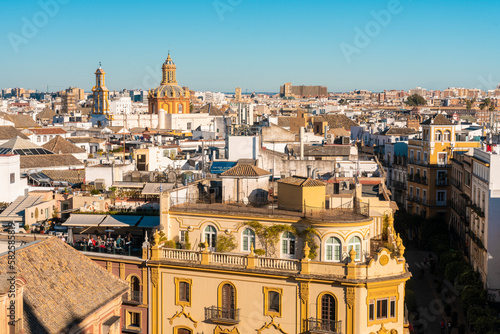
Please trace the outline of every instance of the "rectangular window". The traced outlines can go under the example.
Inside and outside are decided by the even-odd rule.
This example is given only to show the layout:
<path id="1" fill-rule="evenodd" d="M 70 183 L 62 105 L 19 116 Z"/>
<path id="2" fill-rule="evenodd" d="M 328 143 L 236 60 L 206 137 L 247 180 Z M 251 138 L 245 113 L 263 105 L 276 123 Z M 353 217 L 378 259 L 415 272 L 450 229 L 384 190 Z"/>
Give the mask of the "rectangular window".
<path id="1" fill-rule="evenodd" d="M 11 184 L 15 183 L 15 173 L 10 173 L 10 182 Z"/>
<path id="2" fill-rule="evenodd" d="M 465 171 L 464 176 L 464 181 L 465 185 L 470 186 L 470 173 L 467 171 Z"/>
<path id="3" fill-rule="evenodd" d="M 443 165 L 447 164 L 447 154 L 445 153 L 438 153 L 438 163 L 439 165 Z"/>
<path id="4" fill-rule="evenodd" d="M 375 317 L 375 302 L 374 300 L 370 300 L 369 305 L 369 320 L 375 320 L 374 315 Z"/>
<path id="5" fill-rule="evenodd" d="M 187 231 L 180 231 L 179 234 L 179 241 L 180 243 L 184 243 L 186 238 L 186 235 Z"/>
<path id="6" fill-rule="evenodd" d="M 280 317 L 282 316 L 282 296 L 283 292 L 282 288 L 263 287 L 265 302 L 264 315 Z"/>
<path id="7" fill-rule="evenodd" d="M 280 311 L 280 296 L 278 292 L 274 291 L 269 291 L 268 294 L 269 305 L 268 309 L 270 312 L 274 312 L 279 313 Z"/>
<path id="8" fill-rule="evenodd" d="M 129 312 L 129 317 L 130 319 L 129 326 L 138 327 L 140 327 L 141 323 L 140 314 L 139 312 Z"/>
<path id="9" fill-rule="evenodd" d="M 388 315 L 388 299 L 379 299 L 381 300 L 377 300 L 377 319 L 386 319 Z"/>
<path id="10" fill-rule="evenodd" d="M 333 259 L 333 247 L 331 246 L 327 246 L 326 249 L 326 258 L 329 262 L 330 261 Z"/>
<path id="11" fill-rule="evenodd" d="M 185 282 L 179 282 L 179 301 L 189 302 L 190 300 L 189 296 L 190 294 L 189 292 L 190 288 L 189 283 Z"/>
<path id="12" fill-rule="evenodd" d="M 173 280 L 175 280 L 175 305 L 184 306 L 191 306 L 192 294 L 192 279 L 182 278 L 177 278 L 177 277 Z"/>
<path id="13" fill-rule="evenodd" d="M 395 318 L 396 316 L 396 299 L 395 297 L 391 297 L 390 304 L 390 316 L 391 318 Z"/>

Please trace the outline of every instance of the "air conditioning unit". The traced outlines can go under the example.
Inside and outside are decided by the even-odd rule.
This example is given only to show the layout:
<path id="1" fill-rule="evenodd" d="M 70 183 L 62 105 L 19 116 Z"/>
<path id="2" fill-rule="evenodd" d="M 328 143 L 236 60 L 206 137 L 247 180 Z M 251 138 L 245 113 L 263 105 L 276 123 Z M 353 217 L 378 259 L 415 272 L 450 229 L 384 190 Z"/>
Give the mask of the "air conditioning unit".
<path id="1" fill-rule="evenodd" d="M 96 179 L 94 182 L 95 189 L 100 190 L 105 190 L 106 186 L 105 185 L 105 180 L 103 179 Z"/>

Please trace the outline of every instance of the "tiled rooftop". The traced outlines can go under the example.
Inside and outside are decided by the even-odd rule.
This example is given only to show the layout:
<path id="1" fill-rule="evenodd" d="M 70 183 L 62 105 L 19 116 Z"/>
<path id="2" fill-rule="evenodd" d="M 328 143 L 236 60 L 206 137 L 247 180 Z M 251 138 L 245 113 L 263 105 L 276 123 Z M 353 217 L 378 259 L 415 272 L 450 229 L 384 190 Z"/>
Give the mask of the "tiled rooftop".
<path id="1" fill-rule="evenodd" d="M 271 173 L 270 172 L 255 166 L 248 164 L 239 164 L 222 173 L 221 176 L 246 176 L 255 177 L 260 176 L 271 175 Z"/>

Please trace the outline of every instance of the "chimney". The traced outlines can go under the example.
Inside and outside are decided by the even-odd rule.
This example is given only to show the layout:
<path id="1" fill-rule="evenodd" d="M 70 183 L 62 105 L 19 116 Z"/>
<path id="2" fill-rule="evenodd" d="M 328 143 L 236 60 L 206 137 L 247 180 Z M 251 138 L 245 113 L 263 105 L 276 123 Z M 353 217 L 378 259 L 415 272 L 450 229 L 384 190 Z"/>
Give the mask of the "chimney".
<path id="1" fill-rule="evenodd" d="M 300 147 L 300 160 L 303 160 L 304 158 L 304 133 L 305 129 L 304 127 L 300 127 L 299 133 Z"/>

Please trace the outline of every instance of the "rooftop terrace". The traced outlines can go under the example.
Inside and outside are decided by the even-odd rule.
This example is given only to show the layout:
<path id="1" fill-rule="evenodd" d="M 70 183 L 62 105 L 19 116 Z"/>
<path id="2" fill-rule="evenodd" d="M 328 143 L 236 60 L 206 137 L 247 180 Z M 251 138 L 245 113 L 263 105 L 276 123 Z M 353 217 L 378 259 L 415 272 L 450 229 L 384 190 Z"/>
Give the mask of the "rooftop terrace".
<path id="1" fill-rule="evenodd" d="M 341 207 L 330 209 L 323 209 L 315 208 L 304 212 L 284 210 L 278 209 L 274 204 L 258 207 L 241 203 L 204 203 L 197 200 L 176 199 L 171 205 L 170 212 L 203 213 L 208 213 L 235 216 L 243 216 L 269 218 L 278 218 L 294 220 L 307 219 L 314 221 L 324 221 L 336 223 L 355 222 L 365 221 L 369 220 L 369 210 L 368 205 L 351 207 Z"/>

